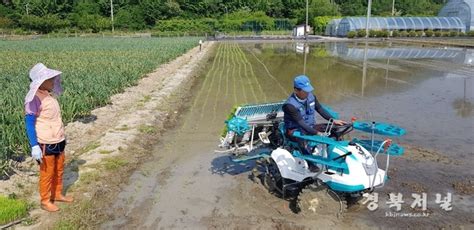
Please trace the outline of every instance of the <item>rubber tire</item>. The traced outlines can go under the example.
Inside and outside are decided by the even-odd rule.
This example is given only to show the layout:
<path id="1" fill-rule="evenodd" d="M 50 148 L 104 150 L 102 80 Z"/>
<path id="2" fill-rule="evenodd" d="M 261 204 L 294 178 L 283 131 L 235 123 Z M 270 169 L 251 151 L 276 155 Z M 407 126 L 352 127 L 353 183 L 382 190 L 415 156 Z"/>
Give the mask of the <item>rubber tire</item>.
<path id="1" fill-rule="evenodd" d="M 327 185 L 323 184 L 314 183 L 309 185 L 302 189 L 297 199 L 297 204 L 301 214 L 304 216 L 309 217 L 323 216 L 341 218 L 347 207 L 346 200 L 341 198 L 337 193 L 330 189 Z"/>

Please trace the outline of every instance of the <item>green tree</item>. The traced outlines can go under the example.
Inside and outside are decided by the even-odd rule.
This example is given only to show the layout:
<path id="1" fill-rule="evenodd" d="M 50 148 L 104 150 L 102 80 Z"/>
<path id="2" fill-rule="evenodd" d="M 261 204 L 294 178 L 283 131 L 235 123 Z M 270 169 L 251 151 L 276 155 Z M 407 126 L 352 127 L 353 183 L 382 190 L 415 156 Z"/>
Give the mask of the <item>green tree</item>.
<path id="1" fill-rule="evenodd" d="M 57 15 L 53 15 L 49 14 L 42 17 L 37 16 L 33 15 L 27 15 L 23 16 L 20 22 L 21 24 L 24 28 L 38 31 L 42 33 L 47 33 L 69 26 L 69 21 L 60 19 Z"/>
<path id="2" fill-rule="evenodd" d="M 20 17 L 16 14 L 14 10 L 8 7 L 1 4 L 0 5 L 0 28 L 10 28 L 15 27 Z"/>
<path id="3" fill-rule="evenodd" d="M 90 30 L 93 32 L 99 32 L 105 30 L 110 29 L 111 25 L 111 23 L 110 19 L 97 14 L 82 14 L 84 15 L 80 15 L 75 18 L 75 25 L 79 28 L 83 30 Z"/>
<path id="4" fill-rule="evenodd" d="M 89 30 L 92 32 L 98 32 L 110 28 L 111 26 L 110 17 L 105 17 L 101 15 L 101 6 L 98 2 L 94 1 L 86 0 L 82 0 L 84 1 L 77 2 L 74 6 L 72 10 L 68 17 L 72 24 L 73 25 L 82 30 Z"/>
<path id="5" fill-rule="evenodd" d="M 299 11 L 304 10 L 305 6 L 305 1 L 303 0 L 282 0 L 282 2 L 284 6 L 283 13 L 284 13 L 284 17 L 291 18 L 297 18 L 296 15 L 297 13 L 298 15 Z"/>
<path id="6" fill-rule="evenodd" d="M 367 10 L 367 5 L 366 0 L 336 0 L 335 2 L 339 4 L 341 9 L 341 14 L 345 16 L 356 16 L 365 15 Z"/>
<path id="7" fill-rule="evenodd" d="M 391 16 L 392 12 L 392 0 L 374 0 L 372 6 L 372 10 L 371 10 L 373 15 L 382 16 Z"/>
<path id="8" fill-rule="evenodd" d="M 269 1 L 267 10 L 265 11 L 268 16 L 276 18 L 280 18 L 285 17 L 284 12 L 285 11 L 284 8 L 285 8 L 283 3 L 282 0 L 272 0 L 274 1 Z"/>
<path id="9" fill-rule="evenodd" d="M 67 13 L 72 9 L 72 1 L 68 0 L 12 0 L 11 2 L 16 11 L 23 15 L 29 14 L 39 16 L 44 16 L 50 14 L 54 14 L 58 15 L 63 16 Z"/>
<path id="10" fill-rule="evenodd" d="M 85 14 L 91 14 L 89 15 L 99 14 L 101 13 L 100 9 L 100 5 L 96 2 L 92 1 L 80 1 L 82 2 L 78 2 L 73 8 L 73 13 L 84 15 Z"/>
<path id="11" fill-rule="evenodd" d="M 10 19 L 6 17 L 0 17 L 0 28 L 11 28 L 15 25 L 14 24 L 13 20 Z"/>
<path id="12" fill-rule="evenodd" d="M 157 20 L 180 19 L 189 19 L 212 18 L 226 21 L 225 25 L 234 27 L 240 23 L 235 20 L 231 22 L 226 17 L 236 12 L 264 12 L 265 15 L 273 18 L 293 20 L 302 24 L 305 20 L 305 0 L 113 0 L 113 7 L 120 27 L 132 29 L 136 28 L 153 27 Z M 98 27 L 88 20 L 99 20 L 105 23 L 105 18 L 110 18 L 110 0 L 2 0 L 0 4 L 0 17 L 2 17 L 3 24 L 11 26 L 18 26 L 23 16 L 32 15 L 41 17 L 49 15 L 54 15 L 62 20 L 67 19 L 71 21 L 71 25 L 81 27 L 96 28 Z M 365 16 L 367 9 L 367 0 L 309 0 L 309 16 L 311 25 L 316 26 L 318 31 L 322 28 L 314 18 L 321 16 Z M 403 16 L 435 16 L 446 0 L 396 0 L 395 10 Z M 392 0 L 373 0 L 372 15 L 386 16 L 391 15 Z M 239 18 L 244 21 L 249 18 Z"/>
<path id="13" fill-rule="evenodd" d="M 329 0 L 313 0 L 310 5 L 310 11 L 313 17 L 320 16 L 336 16 L 340 15 L 339 5 L 334 2 L 335 1 Z"/>
<path id="14" fill-rule="evenodd" d="M 315 24 L 314 18 L 318 16 L 339 16 L 340 14 L 339 10 L 339 6 L 335 3 L 329 0 L 313 0 L 309 5 L 308 16 L 309 20 L 309 24 L 314 27 L 315 27 L 319 26 Z M 294 14 L 297 19 L 298 23 L 305 23 L 306 17 L 306 13 L 304 7 L 303 9 L 299 9 L 294 11 Z"/>
<path id="15" fill-rule="evenodd" d="M 396 9 L 401 11 L 403 16 L 429 16 L 436 15 L 438 12 L 441 6 L 440 4 L 437 4 L 432 1 L 428 0 L 418 0 L 414 1 L 410 0 L 397 0 L 395 5 Z"/>
<path id="16" fill-rule="evenodd" d="M 340 18 L 336 16 L 318 16 L 313 19 L 313 24 L 315 33 L 320 34 L 324 33 L 329 22 L 333 19 Z"/>
<path id="17" fill-rule="evenodd" d="M 178 2 L 173 0 L 142 0 L 139 4 L 144 16 L 145 21 L 150 25 L 154 24 L 156 20 L 163 19 L 167 19 L 171 18 L 176 17 L 183 13 Z"/>
<path id="18" fill-rule="evenodd" d="M 14 10 L 2 4 L 0 4 L 0 16 L 4 17 L 7 16 L 12 15 L 14 12 Z"/>
<path id="19" fill-rule="evenodd" d="M 257 31 L 262 30 L 267 30 L 274 29 L 274 19 L 268 16 L 263 12 L 259 11 L 255 12 L 251 12 L 247 7 L 247 9 L 234 12 L 223 18 L 220 22 L 219 28 L 225 31 L 246 30 L 253 30 Z"/>
<path id="20" fill-rule="evenodd" d="M 129 7 L 123 8 L 118 11 L 115 22 L 114 22 L 117 27 L 129 29 L 143 29 L 146 27 L 145 18 L 144 18 L 142 9 L 138 6 L 131 6 Z"/>

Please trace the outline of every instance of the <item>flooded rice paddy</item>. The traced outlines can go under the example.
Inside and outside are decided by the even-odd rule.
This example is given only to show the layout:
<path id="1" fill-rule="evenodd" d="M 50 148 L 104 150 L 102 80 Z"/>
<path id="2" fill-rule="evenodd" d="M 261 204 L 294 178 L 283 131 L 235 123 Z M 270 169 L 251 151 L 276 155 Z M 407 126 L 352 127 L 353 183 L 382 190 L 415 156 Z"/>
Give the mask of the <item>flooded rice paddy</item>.
<path id="1" fill-rule="evenodd" d="M 428 228 L 473 227 L 474 195 L 473 171 L 472 166 L 474 150 L 474 51 L 454 48 L 410 46 L 384 43 L 357 44 L 351 43 L 314 43 L 307 45 L 296 43 L 223 43 L 216 44 L 214 57 L 210 59 L 205 71 L 191 90 L 192 95 L 180 117 L 177 127 L 168 131 L 154 149 L 153 156 L 134 173 L 110 209 L 111 220 L 103 225 L 104 228 L 126 228 L 135 227 L 155 229 L 160 227 L 184 229 L 207 228 L 281 228 L 390 228 L 422 226 Z M 396 141 L 407 148 L 404 156 L 391 159 L 390 179 L 387 185 L 379 191 L 379 209 L 370 212 L 365 206 L 350 208 L 343 219 L 320 218 L 312 219 L 304 218 L 293 211 L 291 201 L 283 200 L 267 192 L 263 187 L 248 178 L 253 165 L 236 165 L 231 163 L 226 155 L 214 153 L 227 116 L 234 105 L 285 100 L 292 91 L 292 79 L 303 72 L 311 78 L 318 99 L 339 112 L 343 119 L 348 120 L 352 117 L 394 123 L 406 128 L 408 134 Z M 421 213 L 410 208 L 413 193 L 428 193 L 427 210 L 422 210 L 426 217 L 388 217 L 387 212 L 397 213 L 385 203 L 389 193 L 402 193 L 406 199 L 402 209 L 398 213 Z M 452 193 L 452 211 L 444 211 L 435 201 L 436 192 L 442 194 Z"/>

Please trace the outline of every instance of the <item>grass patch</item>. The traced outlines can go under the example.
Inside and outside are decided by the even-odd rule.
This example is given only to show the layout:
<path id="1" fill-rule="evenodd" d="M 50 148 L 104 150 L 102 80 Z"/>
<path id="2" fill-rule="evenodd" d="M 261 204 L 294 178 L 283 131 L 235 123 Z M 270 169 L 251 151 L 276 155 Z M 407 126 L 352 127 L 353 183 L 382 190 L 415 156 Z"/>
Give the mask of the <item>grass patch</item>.
<path id="1" fill-rule="evenodd" d="M 109 154 L 113 152 L 112 150 L 101 150 L 100 149 L 99 154 L 105 154 L 103 155 L 108 154 Z"/>
<path id="2" fill-rule="evenodd" d="M 28 205 L 26 201 L 11 198 L 3 196 L 0 196 L 0 225 L 3 225 L 16 220 L 24 217 L 27 216 L 28 212 Z"/>
<path id="3" fill-rule="evenodd" d="M 140 125 L 138 128 L 139 132 L 147 134 L 154 134 L 156 131 L 154 126 L 148 125 Z"/>
<path id="4" fill-rule="evenodd" d="M 99 147 L 100 145 L 101 144 L 97 141 L 95 141 L 88 144 L 88 145 L 83 148 L 82 147 L 81 153 L 86 153 Z"/>
<path id="5" fill-rule="evenodd" d="M 61 230 L 84 229 L 95 229 L 98 223 L 92 223 L 86 220 L 94 220 L 96 215 L 97 209 L 94 209 L 92 201 L 81 201 L 70 206 L 66 206 L 62 211 L 64 214 L 62 219 L 55 223 L 52 229 L 57 230 Z"/>
<path id="6" fill-rule="evenodd" d="M 37 218 L 28 217 L 24 219 L 21 224 L 24 226 L 30 226 L 36 223 L 37 219 Z"/>
<path id="7" fill-rule="evenodd" d="M 119 158 L 107 158 L 109 159 L 104 159 L 104 167 L 108 170 L 114 170 L 118 169 L 118 168 L 126 165 L 127 163 L 128 162 L 124 160 Z"/>
<path id="8" fill-rule="evenodd" d="M 119 128 L 116 129 L 119 131 L 126 131 L 130 129 L 125 123 L 124 125 L 123 125 Z"/>
<path id="9" fill-rule="evenodd" d="M 99 180 L 100 177 L 98 173 L 94 170 L 95 171 L 87 172 L 80 174 L 80 180 L 82 184 L 89 185 L 94 182 Z"/>
<path id="10" fill-rule="evenodd" d="M 142 100 L 139 100 L 144 103 L 145 103 L 151 100 L 151 96 L 149 95 L 145 95 Z"/>
<path id="11" fill-rule="evenodd" d="M 58 230 L 70 230 L 79 229 L 79 226 L 71 221 L 72 220 L 61 220 L 57 222 L 53 228 L 53 229 Z"/>

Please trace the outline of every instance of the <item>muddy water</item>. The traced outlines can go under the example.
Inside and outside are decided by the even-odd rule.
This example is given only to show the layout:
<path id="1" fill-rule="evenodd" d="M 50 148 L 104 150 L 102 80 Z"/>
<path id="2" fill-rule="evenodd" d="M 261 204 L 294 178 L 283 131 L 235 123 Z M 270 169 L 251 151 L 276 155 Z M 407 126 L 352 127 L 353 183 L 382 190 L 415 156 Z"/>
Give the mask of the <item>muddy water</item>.
<path id="1" fill-rule="evenodd" d="M 295 43 L 220 43 L 217 47 L 215 56 L 208 64 L 208 72 L 203 75 L 192 90 L 192 100 L 185 102 L 187 110 L 183 111 L 177 127 L 167 132 L 152 153 L 152 157 L 133 174 L 114 204 L 108 207 L 112 220 L 104 224 L 102 228 L 170 228 L 185 229 L 214 228 L 289 228 L 368 228 L 389 228 L 414 226 L 437 227 L 473 226 L 474 221 L 471 214 L 474 210 L 473 191 L 473 171 L 470 165 L 473 159 L 474 121 L 474 85 L 472 61 L 474 51 L 466 50 L 399 46 L 395 44 L 371 44 L 317 43 L 306 46 Z M 351 207 L 344 219 L 320 218 L 305 219 L 292 210 L 293 202 L 280 199 L 266 192 L 263 187 L 248 178 L 252 165 L 236 165 L 231 163 L 227 156 L 213 152 L 227 115 L 233 106 L 243 103 L 252 103 L 284 100 L 292 90 L 292 78 L 304 72 L 311 78 L 319 100 L 331 106 L 347 120 L 354 116 L 359 118 L 396 123 L 406 128 L 409 134 L 397 141 L 408 147 L 404 157 L 391 159 L 390 182 L 379 191 L 379 209 L 370 212 L 365 206 Z M 385 204 L 390 192 L 402 193 L 407 199 L 400 213 L 411 212 L 412 193 L 428 193 L 428 217 L 385 217 L 387 211 L 397 212 Z M 448 191 L 453 194 L 453 211 L 446 212 L 435 201 L 436 192 L 445 195 Z"/>

